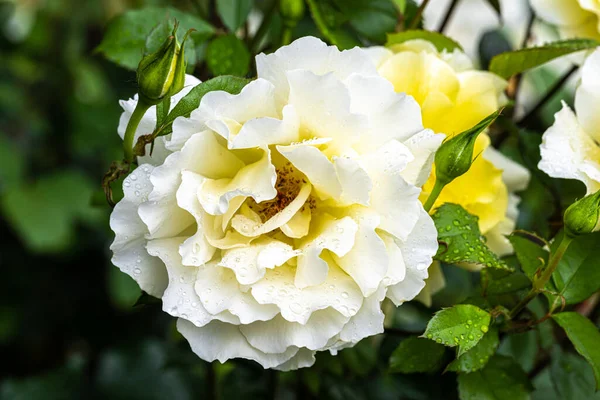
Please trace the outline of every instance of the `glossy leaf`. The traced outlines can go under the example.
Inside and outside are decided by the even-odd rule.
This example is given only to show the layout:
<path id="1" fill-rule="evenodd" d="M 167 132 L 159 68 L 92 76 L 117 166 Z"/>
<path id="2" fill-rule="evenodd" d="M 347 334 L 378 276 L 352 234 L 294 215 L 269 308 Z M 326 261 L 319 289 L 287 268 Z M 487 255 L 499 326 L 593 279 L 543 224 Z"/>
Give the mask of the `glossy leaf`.
<path id="1" fill-rule="evenodd" d="M 596 382 L 596 390 L 600 389 L 600 333 L 597 327 L 587 318 L 575 312 L 565 312 L 553 315 L 553 319 L 562 327 L 578 352 L 583 356 L 593 369 Z"/>
<path id="2" fill-rule="evenodd" d="M 253 6 L 254 0 L 217 0 L 216 5 L 217 11 L 221 19 L 227 28 L 232 32 L 236 32 L 245 22 Z"/>
<path id="3" fill-rule="evenodd" d="M 488 267 L 510 270 L 510 268 L 495 255 L 487 246 L 480 232 L 478 224 L 478 217 L 470 214 L 459 205 L 450 203 L 447 203 L 436 209 L 432 217 L 438 231 L 438 239 L 440 246 L 435 259 L 448 263 L 455 263 L 464 262 L 476 264 Z"/>
<path id="4" fill-rule="evenodd" d="M 491 356 L 495 353 L 499 343 L 498 328 L 492 327 L 488 333 L 472 348 L 453 361 L 447 368 L 448 371 L 463 372 L 468 373 L 479 370 L 485 367 Z"/>
<path id="5" fill-rule="evenodd" d="M 326 40 L 341 49 L 348 49 L 356 46 L 360 46 L 361 42 L 349 32 L 342 27 L 342 24 L 347 21 L 347 17 L 333 6 L 328 0 L 307 0 L 310 12 L 317 27 Z"/>
<path id="6" fill-rule="evenodd" d="M 576 304 L 586 299 L 600 289 L 600 233 L 578 236 L 570 245 L 566 252 L 561 259 L 557 268 L 553 275 L 553 281 L 557 291 L 563 296 L 567 304 Z M 553 241 L 553 249 L 557 244 L 561 240 L 562 234 Z"/>
<path id="7" fill-rule="evenodd" d="M 454 347 L 458 346 L 458 356 L 462 355 L 468 350 L 474 347 L 488 331 L 491 320 L 491 315 L 487 312 L 473 305 L 465 304 L 461 304 L 437 312 L 429 322 L 425 332 L 422 336 L 435 341 L 449 347 Z"/>
<path id="8" fill-rule="evenodd" d="M 231 76 L 220 76 L 204 82 L 203 82 L 192 89 L 186 96 L 181 99 L 169 113 L 162 125 L 158 127 L 155 132 L 160 136 L 170 133 L 172 129 L 172 124 L 175 119 L 179 117 L 189 117 L 192 111 L 198 107 L 203 96 L 207 93 L 212 91 L 221 90 L 233 94 L 238 94 L 249 81 L 247 79 Z"/>
<path id="9" fill-rule="evenodd" d="M 600 42 L 590 39 L 571 39 L 551 43 L 538 47 L 528 48 L 500 54 L 494 57 L 491 62 L 489 70 L 505 78 L 508 78 L 514 75 L 535 67 L 542 65 L 559 57 L 583 50 L 593 49 L 599 46 Z"/>
<path id="10" fill-rule="evenodd" d="M 225 75 L 244 76 L 248 73 L 251 56 L 243 41 L 239 39 L 234 35 L 219 36 L 208 44 L 206 51 L 206 62 L 210 71 L 214 76 Z"/>
<path id="11" fill-rule="evenodd" d="M 390 361 L 390 371 L 406 374 L 411 373 L 416 373 L 433 372 L 439 369 L 445 352 L 444 346 L 433 341 L 417 337 L 409 337 L 401 342 L 392 355 Z"/>
<path id="12" fill-rule="evenodd" d="M 545 240 L 532 233 L 524 231 L 514 231 L 508 238 L 512 245 L 524 273 L 532 280 L 536 272 L 537 271 L 547 264 L 549 256 L 547 248 L 548 244 Z"/>
<path id="13" fill-rule="evenodd" d="M 528 400 L 531 387 L 527 376 L 517 363 L 510 358 L 497 355 L 490 359 L 486 367 L 479 371 L 466 374 L 460 374 L 458 378 L 459 394 L 461 400 Z"/>
<path id="14" fill-rule="evenodd" d="M 600 399 L 600 393 L 596 392 L 594 376 L 593 372 L 589 365 L 583 358 L 576 354 L 568 353 L 564 352 L 559 349 L 555 349 L 552 353 L 552 360 L 550 370 L 553 385 L 559 399 L 578 400 L 583 400 Z"/>
<path id="15" fill-rule="evenodd" d="M 155 7 L 151 6 L 136 10 L 130 10 L 116 17 L 109 23 L 102 41 L 96 50 L 104 54 L 106 58 L 127 69 L 135 70 L 147 45 L 147 39 L 149 35 L 160 23 L 170 19 L 177 19 L 180 23 L 179 34 L 183 35 L 189 29 L 193 27 L 196 31 L 190 36 L 197 45 L 215 33 L 213 27 L 206 22 L 192 15 L 170 7 Z"/>

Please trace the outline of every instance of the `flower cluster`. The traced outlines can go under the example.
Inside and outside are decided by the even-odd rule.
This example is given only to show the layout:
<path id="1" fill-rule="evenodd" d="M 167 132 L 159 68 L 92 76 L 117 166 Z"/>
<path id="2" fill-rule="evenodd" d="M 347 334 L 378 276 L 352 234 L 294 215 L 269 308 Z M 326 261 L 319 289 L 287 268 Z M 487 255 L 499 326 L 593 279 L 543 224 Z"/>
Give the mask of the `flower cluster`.
<path id="1" fill-rule="evenodd" d="M 386 296 L 397 304 L 413 299 L 423 287 L 437 244 L 435 226 L 419 201 L 420 187 L 429 177 L 433 154 L 445 137 L 423 127 L 418 99 L 394 90 L 394 85 L 380 76 L 368 52 L 357 48 L 342 52 L 314 38 L 302 38 L 270 55 L 257 56 L 257 77 L 236 96 L 220 91 L 207 93 L 190 117 L 175 120 L 172 135 L 159 139 L 152 157 L 146 157 L 124 182 L 125 197 L 116 206 L 110 220 L 116 236 L 112 246 L 114 264 L 134 278 L 145 291 L 162 299 L 164 311 L 178 318 L 178 329 L 202 359 L 223 361 L 235 357 L 254 359 L 266 368 L 291 369 L 312 365 L 317 350 L 334 352 L 384 330 L 381 302 Z M 135 134 L 150 132 L 155 123 L 151 109 Z M 183 96 L 195 82 L 188 77 L 187 86 L 178 96 Z M 123 104 L 129 112 L 136 100 Z M 129 119 L 125 112 L 120 131 Z"/>

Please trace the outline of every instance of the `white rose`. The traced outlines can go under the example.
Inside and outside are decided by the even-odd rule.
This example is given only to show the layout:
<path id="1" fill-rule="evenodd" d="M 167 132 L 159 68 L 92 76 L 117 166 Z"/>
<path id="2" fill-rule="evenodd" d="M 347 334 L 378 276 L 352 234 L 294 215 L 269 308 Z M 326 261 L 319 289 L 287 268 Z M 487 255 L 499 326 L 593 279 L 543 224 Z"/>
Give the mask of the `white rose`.
<path id="1" fill-rule="evenodd" d="M 600 51 L 600 47 L 586 60 L 582 68 L 582 75 L 581 84 L 576 92 L 575 101 L 575 114 L 564 102 L 562 110 L 555 114 L 555 123 L 544 133 L 541 148 L 541 154 L 542 158 L 538 167 L 552 177 L 581 180 L 586 186 L 589 194 L 600 190 Z"/>
<path id="2" fill-rule="evenodd" d="M 386 295 L 398 304 L 413 298 L 421 290 L 437 246 L 435 225 L 419 203 L 419 178 L 429 175 L 433 153 L 444 137 L 422 128 L 420 107 L 411 96 L 396 93 L 389 82 L 378 76 L 374 65 L 360 48 L 342 52 L 314 38 L 302 38 L 270 55 L 256 57 L 258 76 L 237 95 L 217 91 L 208 93 L 190 117 L 177 119 L 163 149 L 170 154 L 155 164 L 141 164 L 124 182 L 125 198 L 117 204 L 110 219 L 115 234 L 113 262 L 153 296 L 162 297 L 164 311 L 179 318 L 177 327 L 197 354 L 206 361 L 245 358 L 255 360 L 265 368 L 292 369 L 313 365 L 316 350 L 337 351 L 384 330 L 380 303 Z"/>

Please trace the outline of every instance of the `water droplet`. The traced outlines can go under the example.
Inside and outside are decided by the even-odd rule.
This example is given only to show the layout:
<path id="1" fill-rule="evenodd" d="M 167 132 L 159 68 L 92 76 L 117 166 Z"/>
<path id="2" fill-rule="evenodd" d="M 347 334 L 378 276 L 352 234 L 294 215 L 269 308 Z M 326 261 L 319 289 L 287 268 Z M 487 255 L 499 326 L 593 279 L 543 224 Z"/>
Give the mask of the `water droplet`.
<path id="1" fill-rule="evenodd" d="M 134 274 L 137 275 L 139 275 L 141 273 L 141 269 L 139 268 L 135 268 L 134 270 Z"/>
<path id="2" fill-rule="evenodd" d="M 485 333 L 487 333 L 489 329 L 488 326 L 482 325 L 481 327 L 481 331 Z"/>
<path id="3" fill-rule="evenodd" d="M 341 295 L 342 298 L 347 299 L 349 296 L 347 292 L 342 292 Z"/>
<path id="4" fill-rule="evenodd" d="M 184 313 L 183 312 L 180 316 L 181 318 L 186 319 L 188 318 L 188 315 Z"/>
<path id="5" fill-rule="evenodd" d="M 335 230 L 337 233 L 342 234 L 344 231 L 343 227 L 342 227 L 339 225 L 338 224 L 335 228 Z"/>
<path id="6" fill-rule="evenodd" d="M 140 196 L 140 192 L 136 190 L 134 194 L 135 194 L 135 196 L 139 197 Z"/>
<path id="7" fill-rule="evenodd" d="M 132 181 L 136 181 L 137 180 L 137 176 L 134 174 L 132 174 L 131 173 L 130 178 Z"/>
<path id="8" fill-rule="evenodd" d="M 434 336 L 432 334 L 428 334 L 427 337 L 428 338 L 430 339 Z"/>
<path id="9" fill-rule="evenodd" d="M 180 276 L 179 281 L 181 282 L 179 283 L 183 283 L 185 282 L 185 278 L 184 276 Z"/>
<path id="10" fill-rule="evenodd" d="M 334 290 L 335 289 L 335 285 L 329 285 L 329 289 L 332 290 Z"/>
<path id="11" fill-rule="evenodd" d="M 474 340 L 474 336 L 473 335 L 469 335 L 468 338 L 470 340 Z"/>
<path id="12" fill-rule="evenodd" d="M 141 258 L 138 258 L 136 261 L 136 263 L 140 264 L 142 262 Z"/>
<path id="13" fill-rule="evenodd" d="M 456 220 L 454 220 L 453 223 L 455 226 L 459 226 L 460 225 L 460 221 Z"/>
<path id="14" fill-rule="evenodd" d="M 124 182 L 124 186 L 126 187 L 130 187 L 130 181 L 126 180 Z"/>

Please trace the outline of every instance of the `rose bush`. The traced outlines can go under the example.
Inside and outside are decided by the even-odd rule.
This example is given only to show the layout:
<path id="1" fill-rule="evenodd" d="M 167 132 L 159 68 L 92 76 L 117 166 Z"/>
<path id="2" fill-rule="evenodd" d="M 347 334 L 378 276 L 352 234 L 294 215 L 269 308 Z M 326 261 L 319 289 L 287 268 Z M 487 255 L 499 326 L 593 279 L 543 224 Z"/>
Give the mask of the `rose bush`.
<path id="1" fill-rule="evenodd" d="M 423 127 L 419 104 L 409 95 L 395 92 L 393 84 L 381 77 L 367 53 L 357 48 L 343 52 L 309 36 L 256 59 L 258 77 L 235 96 L 218 90 L 205 95 L 190 117 L 175 120 L 172 134 L 158 139 L 154 154 L 139 160 L 140 164 L 122 183 L 125 195 L 111 214 L 111 227 L 116 235 L 112 245 L 113 263 L 136 280 L 143 290 L 162 299 L 164 311 L 179 318 L 177 327 L 201 359 L 222 361 L 237 357 L 255 360 L 266 368 L 293 369 L 313 364 L 315 351 L 328 350 L 334 353 L 384 329 L 380 303 L 387 295 L 396 305 L 415 297 L 424 286 L 427 270 L 438 247 L 435 226 L 419 202 L 420 188 L 429 177 L 433 153 L 445 137 Z M 153 131 L 155 120 L 152 108 L 139 126 L 136 135 Z M 125 102 L 120 132 L 127 123 L 136 99 Z M 198 82 L 188 77 L 186 90 Z"/>

